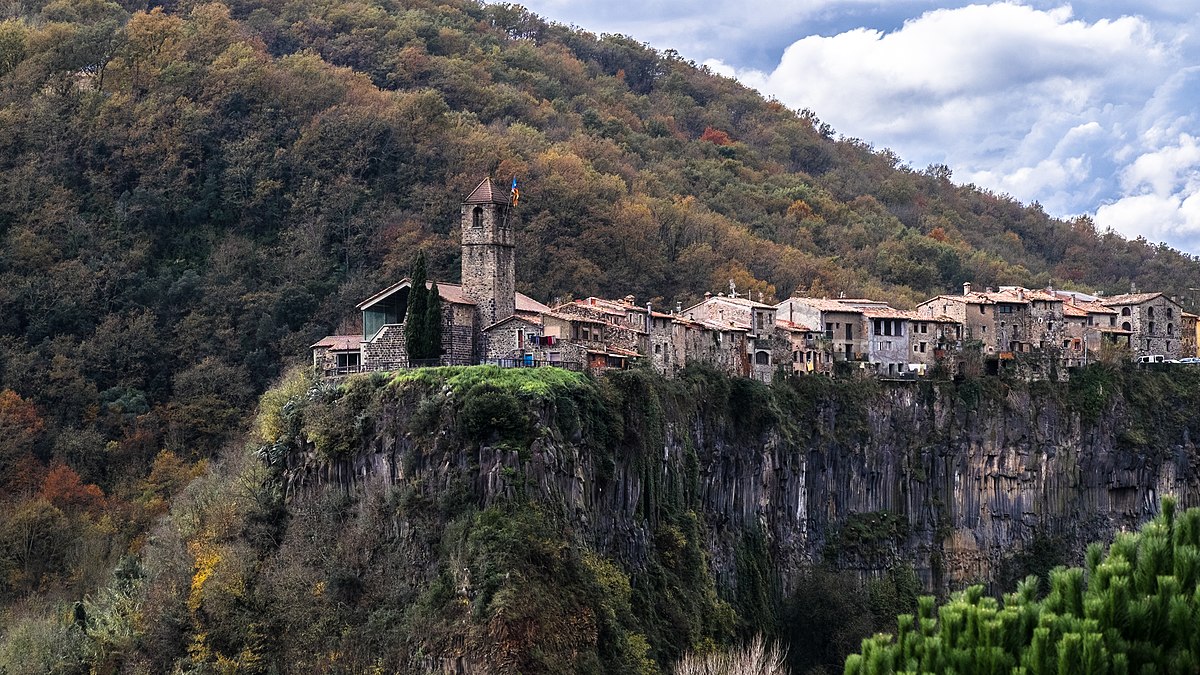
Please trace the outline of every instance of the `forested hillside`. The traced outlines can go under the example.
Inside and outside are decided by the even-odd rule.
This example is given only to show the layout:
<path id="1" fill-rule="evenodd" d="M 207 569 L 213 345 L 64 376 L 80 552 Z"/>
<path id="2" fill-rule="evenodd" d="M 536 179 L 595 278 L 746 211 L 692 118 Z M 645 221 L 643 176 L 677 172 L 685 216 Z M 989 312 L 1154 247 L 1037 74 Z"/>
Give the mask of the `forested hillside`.
<path id="1" fill-rule="evenodd" d="M 9 2 L 0 37 L 0 604 L 31 597 L 75 600 L 106 576 L 121 557 L 142 549 L 147 528 L 177 493 L 242 426 L 255 398 L 288 362 L 303 361 L 309 344 L 351 316 L 353 304 L 406 272 L 418 247 L 428 251 L 432 278 L 456 280 L 458 201 L 483 175 L 520 179 L 518 287 L 539 300 L 595 294 L 684 302 L 728 282 L 778 299 L 795 291 L 889 297 L 899 306 L 972 280 L 978 285 L 1071 283 L 1098 290 L 1157 289 L 1180 294 L 1200 285 L 1197 261 L 1171 249 L 1095 231 L 1086 219 L 1063 223 L 1003 196 L 954 185 L 944 166 L 914 171 L 893 154 L 836 134 L 809 112 L 796 113 L 679 58 L 619 36 L 598 36 L 543 21 L 518 7 L 470 2 L 277 0 L 113 4 L 97 0 Z"/>

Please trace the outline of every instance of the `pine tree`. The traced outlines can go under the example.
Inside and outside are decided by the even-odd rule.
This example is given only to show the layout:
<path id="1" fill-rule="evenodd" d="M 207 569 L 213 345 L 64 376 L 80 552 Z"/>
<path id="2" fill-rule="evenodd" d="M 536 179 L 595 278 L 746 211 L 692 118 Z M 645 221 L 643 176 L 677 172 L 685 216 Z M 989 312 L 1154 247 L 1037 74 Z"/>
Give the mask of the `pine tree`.
<path id="1" fill-rule="evenodd" d="M 425 351 L 427 343 L 424 335 L 428 308 L 428 298 L 426 261 L 424 250 L 417 253 L 412 272 L 407 312 L 405 319 L 405 339 L 409 362 L 426 358 Z"/>

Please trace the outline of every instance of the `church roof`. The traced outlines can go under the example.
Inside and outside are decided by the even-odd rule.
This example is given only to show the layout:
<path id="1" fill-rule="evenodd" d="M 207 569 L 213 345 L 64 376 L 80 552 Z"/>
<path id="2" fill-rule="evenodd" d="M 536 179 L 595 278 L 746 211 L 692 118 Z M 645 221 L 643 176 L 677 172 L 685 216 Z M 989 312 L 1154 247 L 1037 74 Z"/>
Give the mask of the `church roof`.
<path id="1" fill-rule="evenodd" d="M 476 303 L 466 298 L 461 285 L 443 282 L 437 282 L 439 296 L 443 301 L 455 304 L 468 305 L 475 305 Z M 514 297 L 515 311 L 535 314 L 550 311 L 549 307 L 521 293 L 517 292 Z M 408 277 L 386 288 L 372 296 L 358 305 L 356 309 L 363 310 L 388 297 L 397 291 L 411 286 L 411 281 Z M 427 281 L 426 285 L 427 289 L 432 285 L 433 281 Z"/>
<path id="2" fill-rule="evenodd" d="M 509 205 L 511 197 L 509 193 L 497 190 L 493 185 L 490 178 L 486 178 L 465 198 L 464 203 L 469 204 L 496 204 Z"/>

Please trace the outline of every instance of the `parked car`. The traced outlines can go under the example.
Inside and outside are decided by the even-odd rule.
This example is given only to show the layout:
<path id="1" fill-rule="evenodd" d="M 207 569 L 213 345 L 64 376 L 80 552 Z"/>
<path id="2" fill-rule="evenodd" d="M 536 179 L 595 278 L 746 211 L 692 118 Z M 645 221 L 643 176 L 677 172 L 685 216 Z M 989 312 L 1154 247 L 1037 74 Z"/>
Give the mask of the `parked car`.
<path id="1" fill-rule="evenodd" d="M 1147 355 L 1138 357 L 1138 363 L 1161 363 L 1165 362 L 1165 355 Z"/>

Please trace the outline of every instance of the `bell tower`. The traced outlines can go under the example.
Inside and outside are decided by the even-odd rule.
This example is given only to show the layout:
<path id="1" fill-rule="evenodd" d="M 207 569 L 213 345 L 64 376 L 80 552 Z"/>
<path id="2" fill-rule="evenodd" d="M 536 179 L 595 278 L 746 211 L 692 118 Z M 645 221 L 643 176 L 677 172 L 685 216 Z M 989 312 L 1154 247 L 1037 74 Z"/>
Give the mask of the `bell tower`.
<path id="1" fill-rule="evenodd" d="M 463 296 L 476 304 L 477 331 L 514 314 L 515 305 L 515 239 L 510 218 L 511 207 L 508 195 L 497 191 L 490 180 L 486 178 L 464 200 L 461 207 L 462 251 L 461 273 Z"/>

